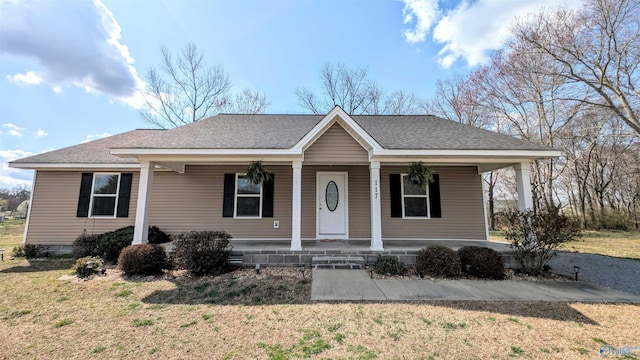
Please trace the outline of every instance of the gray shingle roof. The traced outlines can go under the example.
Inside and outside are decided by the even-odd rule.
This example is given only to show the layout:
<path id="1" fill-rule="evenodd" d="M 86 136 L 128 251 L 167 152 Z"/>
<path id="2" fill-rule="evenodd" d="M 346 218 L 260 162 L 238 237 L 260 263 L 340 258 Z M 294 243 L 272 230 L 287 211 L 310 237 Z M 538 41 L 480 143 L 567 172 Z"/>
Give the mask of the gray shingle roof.
<path id="1" fill-rule="evenodd" d="M 318 123 L 323 119 L 324 115 L 240 115 L 222 114 L 171 130 L 136 130 L 105 138 L 17 160 L 11 163 L 97 163 L 137 163 L 136 159 L 119 157 L 109 154 L 111 148 L 193 149 L 288 149 L 292 147 Z M 351 117 L 385 149 L 430 149 L 453 150 L 553 150 L 547 147 L 504 135 L 428 115 L 386 116 L 361 115 Z"/>
<path id="2" fill-rule="evenodd" d="M 100 164 L 104 163 L 133 164 L 138 164 L 137 159 L 129 158 L 123 158 L 110 154 L 110 148 L 117 146 L 125 142 L 134 141 L 137 139 L 141 139 L 148 135 L 159 132 L 159 130 L 134 130 L 128 132 L 64 148 L 16 160 L 11 162 L 16 164 L 25 163 L 50 163 L 54 164 L 61 163 L 75 163 Z"/>
<path id="3" fill-rule="evenodd" d="M 370 116 L 364 115 L 351 117 L 385 149 L 428 149 L 451 150 L 551 150 L 544 146 L 505 135 L 429 115 Z"/>
<path id="4" fill-rule="evenodd" d="M 200 149 L 287 149 L 293 146 L 325 116 L 319 115 L 269 115 L 265 114 L 249 115 L 222 114 L 169 130 L 158 132 L 142 139 L 134 139 L 127 143 L 115 146 L 121 148 L 143 148 Z"/>

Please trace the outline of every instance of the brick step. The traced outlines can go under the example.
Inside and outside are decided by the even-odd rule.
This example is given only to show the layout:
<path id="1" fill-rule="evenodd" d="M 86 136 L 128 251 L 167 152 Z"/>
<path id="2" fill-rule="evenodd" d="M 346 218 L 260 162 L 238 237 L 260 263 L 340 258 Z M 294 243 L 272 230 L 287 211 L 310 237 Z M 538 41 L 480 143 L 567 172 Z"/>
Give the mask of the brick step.
<path id="1" fill-rule="evenodd" d="M 229 263 L 231 264 L 242 265 L 244 261 L 243 259 L 243 255 L 241 254 L 237 254 L 231 253 L 231 254 L 229 258 Z"/>
<path id="2" fill-rule="evenodd" d="M 351 264 L 357 264 L 364 265 L 365 261 L 364 257 L 360 256 L 348 255 L 322 255 L 318 256 L 312 256 L 312 265 L 328 265 Z"/>

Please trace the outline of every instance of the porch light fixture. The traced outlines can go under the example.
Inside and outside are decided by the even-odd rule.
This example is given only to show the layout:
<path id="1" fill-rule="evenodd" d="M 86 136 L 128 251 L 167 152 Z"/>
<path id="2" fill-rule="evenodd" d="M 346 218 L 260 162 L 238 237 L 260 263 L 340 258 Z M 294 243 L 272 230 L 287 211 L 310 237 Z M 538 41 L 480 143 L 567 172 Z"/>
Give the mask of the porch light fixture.
<path id="1" fill-rule="evenodd" d="M 576 281 L 578 281 L 578 275 L 581 268 L 578 266 L 574 266 L 575 280 Z"/>

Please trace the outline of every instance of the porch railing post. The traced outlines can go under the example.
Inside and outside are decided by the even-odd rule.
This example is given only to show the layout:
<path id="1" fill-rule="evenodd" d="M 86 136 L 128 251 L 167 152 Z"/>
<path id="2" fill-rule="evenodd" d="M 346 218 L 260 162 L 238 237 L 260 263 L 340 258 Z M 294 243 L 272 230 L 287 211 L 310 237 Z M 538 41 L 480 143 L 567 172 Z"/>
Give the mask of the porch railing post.
<path id="1" fill-rule="evenodd" d="M 301 241 L 301 187 L 302 181 L 301 177 L 302 161 L 294 161 L 292 164 L 293 173 L 292 200 L 292 226 L 291 251 L 298 251 L 302 250 Z"/>
<path id="2" fill-rule="evenodd" d="M 516 164 L 513 167 L 516 173 L 516 181 L 518 196 L 518 205 L 519 211 L 524 211 L 533 208 L 533 203 L 531 187 L 530 180 L 530 164 L 525 162 Z"/>
<path id="3" fill-rule="evenodd" d="M 376 251 L 383 251 L 383 246 L 381 230 L 381 212 L 380 189 L 380 162 L 374 162 L 376 161 L 370 163 L 370 193 L 371 215 L 371 250 Z"/>
<path id="4" fill-rule="evenodd" d="M 151 198 L 155 164 L 154 162 L 142 161 L 140 164 L 140 174 L 136 212 L 134 234 L 132 244 L 140 244 L 148 242 L 149 214 L 149 210 Z"/>

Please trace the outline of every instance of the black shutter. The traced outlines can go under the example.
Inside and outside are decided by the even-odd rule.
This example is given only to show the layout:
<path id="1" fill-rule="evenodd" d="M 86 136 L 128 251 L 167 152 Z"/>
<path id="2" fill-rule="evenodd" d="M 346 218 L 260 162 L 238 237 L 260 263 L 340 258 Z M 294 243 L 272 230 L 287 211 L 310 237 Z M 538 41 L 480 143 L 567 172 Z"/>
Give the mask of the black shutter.
<path id="1" fill-rule="evenodd" d="M 430 218 L 442 218 L 441 211 L 440 188 L 439 179 L 439 174 L 433 174 L 433 182 L 429 184 L 429 189 L 430 211 Z"/>
<path id="2" fill-rule="evenodd" d="M 273 217 L 273 212 L 274 190 L 274 177 L 273 173 L 270 181 L 264 183 L 263 186 L 262 212 L 262 217 Z"/>
<path id="3" fill-rule="evenodd" d="M 118 202 L 116 216 L 119 217 L 128 217 L 129 205 L 131 192 L 132 178 L 132 173 L 123 173 L 120 177 L 120 182 L 118 198 Z"/>
<path id="4" fill-rule="evenodd" d="M 93 177 L 93 173 L 82 173 L 80 190 L 77 211 L 77 217 L 88 217 L 91 194 L 91 190 Z"/>
<path id="5" fill-rule="evenodd" d="M 391 217 L 402 217 L 402 199 L 401 174 L 390 174 L 390 197 Z"/>
<path id="6" fill-rule="evenodd" d="M 231 173 L 226 173 L 228 174 L 224 174 L 224 187 L 223 210 L 223 217 L 234 217 L 234 203 L 235 181 L 235 174 Z"/>

